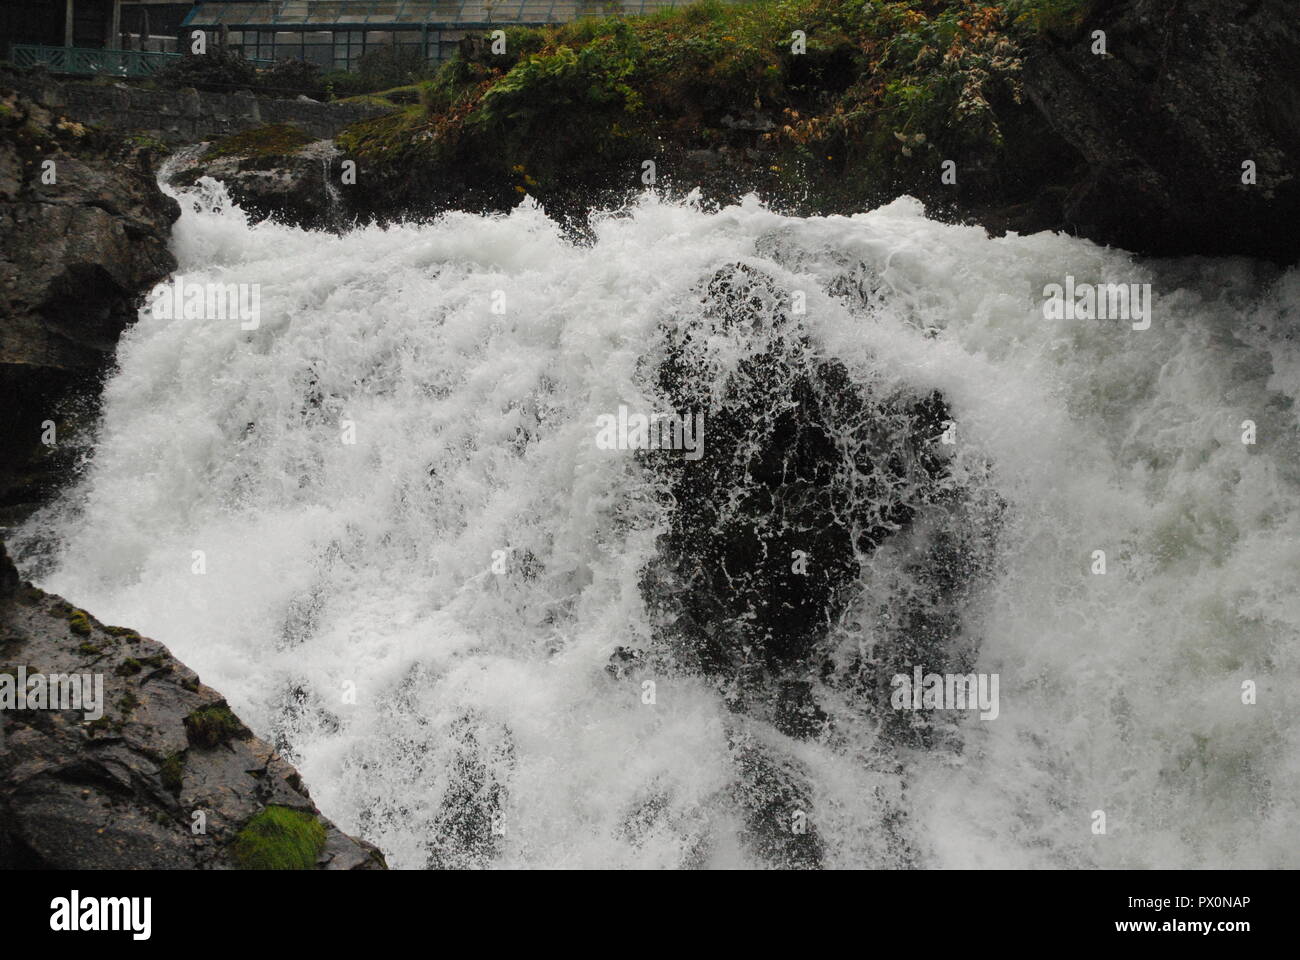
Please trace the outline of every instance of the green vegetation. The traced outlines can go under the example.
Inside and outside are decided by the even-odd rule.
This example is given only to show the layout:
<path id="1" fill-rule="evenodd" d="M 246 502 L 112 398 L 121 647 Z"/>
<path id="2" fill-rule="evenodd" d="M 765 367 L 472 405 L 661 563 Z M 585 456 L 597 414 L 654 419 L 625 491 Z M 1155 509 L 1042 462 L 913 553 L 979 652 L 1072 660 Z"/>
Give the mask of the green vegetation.
<path id="1" fill-rule="evenodd" d="M 79 609 L 74 609 L 67 616 L 70 630 L 74 633 L 81 636 L 86 636 L 90 634 L 92 630 L 91 621 L 88 614 L 84 611 Z"/>
<path id="2" fill-rule="evenodd" d="M 257 92 L 273 97 L 290 98 L 305 96 L 319 101 L 326 97 L 327 89 L 322 68 L 314 62 L 292 58 L 280 59 L 270 67 L 259 71 L 257 78 Z"/>
<path id="3" fill-rule="evenodd" d="M 253 870 L 302 870 L 313 869 L 326 841 L 326 830 L 315 816 L 281 806 L 269 806 L 249 821 L 239 833 L 232 845 L 231 851 L 240 868 Z"/>
<path id="4" fill-rule="evenodd" d="M 1018 23 L 1025 24 L 1036 30 L 1043 31 L 1049 30 L 1063 32 L 1078 28 L 1086 17 L 1097 4 L 1097 0 L 1008 0 L 1005 5 L 1016 18 Z"/>
<path id="5" fill-rule="evenodd" d="M 228 49 L 217 46 L 200 55 L 188 55 L 165 65 L 153 75 L 152 80 L 157 87 L 167 89 L 191 87 L 202 91 L 227 93 L 245 89 L 251 91 L 257 86 L 258 78 L 256 69 L 244 59 Z"/>
<path id="6" fill-rule="evenodd" d="M 416 52 L 407 47 L 381 47 L 368 51 L 359 58 L 352 72 L 337 71 L 324 75 L 324 86 L 332 98 L 351 98 L 415 84 L 430 78 L 435 68 Z"/>
<path id="7" fill-rule="evenodd" d="M 195 710 L 185 718 L 184 723 L 190 743 L 211 749 L 232 739 L 245 739 L 251 736 L 251 732 L 241 723 L 226 704 L 222 703 Z"/>
<path id="8" fill-rule="evenodd" d="M 960 155 L 968 164 L 1004 161 L 1006 118 L 1025 123 L 1019 75 L 1024 47 L 1041 29 L 1078 25 L 1093 0 L 773 0 L 735 4 L 707 1 L 643 18 L 588 18 L 549 29 L 507 28 L 507 53 L 495 56 L 486 40 L 449 62 L 419 91 L 419 103 L 345 129 L 337 142 L 400 201 L 417 200 L 419 190 L 481 188 L 502 201 L 526 192 L 546 200 L 574 189 L 638 187 L 642 160 L 655 158 L 671 178 L 675 157 L 702 150 L 727 157 L 726 176 L 772 192 L 812 183 L 816 202 L 831 208 L 851 205 L 873 191 L 895 192 L 933 183 L 940 159 Z"/>
<path id="9" fill-rule="evenodd" d="M 117 676 L 125 677 L 139 674 L 145 666 L 157 669 L 163 668 L 165 659 L 161 654 L 137 659 L 129 657 L 124 660 L 114 671 Z"/>
<path id="10" fill-rule="evenodd" d="M 365 93 L 341 99 L 337 102 L 363 104 L 386 107 L 395 109 L 399 107 L 422 102 L 424 91 L 432 86 L 427 82 L 402 85 L 378 91 Z"/>
<path id="11" fill-rule="evenodd" d="M 127 135 L 125 139 L 130 143 L 141 148 L 148 149 L 161 154 L 167 154 L 171 152 L 171 148 L 162 141 L 143 133 Z"/>
<path id="12" fill-rule="evenodd" d="M 178 794 L 183 784 L 184 766 L 184 752 L 178 752 L 170 755 L 164 759 L 160 766 L 159 773 L 160 779 L 164 787 L 174 794 Z"/>
<path id="13" fill-rule="evenodd" d="M 311 136 L 292 124 L 282 123 L 259 127 L 233 134 L 214 143 L 206 155 L 207 160 L 225 156 L 251 157 L 264 156 L 279 156 L 295 152 L 313 141 Z"/>

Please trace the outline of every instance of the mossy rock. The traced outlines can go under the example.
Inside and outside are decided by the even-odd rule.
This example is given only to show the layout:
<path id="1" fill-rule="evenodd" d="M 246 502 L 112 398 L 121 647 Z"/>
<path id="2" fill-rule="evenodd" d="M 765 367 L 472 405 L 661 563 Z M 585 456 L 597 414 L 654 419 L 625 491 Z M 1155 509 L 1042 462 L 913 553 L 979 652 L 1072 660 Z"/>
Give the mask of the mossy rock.
<path id="1" fill-rule="evenodd" d="M 80 636 L 86 636 L 90 634 L 92 630 L 91 621 L 88 614 L 84 610 L 75 609 L 67 617 L 71 631 Z"/>
<path id="2" fill-rule="evenodd" d="M 241 868 L 252 870 L 312 870 L 326 842 L 326 829 L 314 815 L 279 806 L 269 806 L 247 822 L 230 847 L 233 858 Z"/>
<path id="3" fill-rule="evenodd" d="M 218 746 L 232 739 L 246 739 L 252 736 L 251 732 L 233 713 L 224 703 L 195 710 L 185 718 L 184 723 L 189 740 L 197 746 L 210 748 Z"/>
<path id="4" fill-rule="evenodd" d="M 172 152 L 170 147 L 162 141 L 147 134 L 131 134 L 125 138 L 128 142 L 135 146 L 162 154 L 169 154 Z"/>
<path id="5" fill-rule="evenodd" d="M 292 124 L 282 123 L 255 128 L 237 133 L 216 142 L 204 156 L 205 161 L 225 156 L 246 157 L 270 156 L 275 157 L 291 154 L 314 141 L 311 136 Z"/>
<path id="6" fill-rule="evenodd" d="M 182 786 L 184 770 L 184 752 L 180 752 L 169 755 L 160 766 L 159 773 L 160 779 L 164 787 L 174 794 L 178 794 Z"/>
<path id="7" fill-rule="evenodd" d="M 131 676 L 141 673 L 144 668 L 163 669 L 166 660 L 160 655 L 154 655 L 137 659 L 132 657 L 127 658 L 115 668 L 114 672 L 117 676 L 124 677 Z M 89 646 L 83 643 L 83 647 Z"/>

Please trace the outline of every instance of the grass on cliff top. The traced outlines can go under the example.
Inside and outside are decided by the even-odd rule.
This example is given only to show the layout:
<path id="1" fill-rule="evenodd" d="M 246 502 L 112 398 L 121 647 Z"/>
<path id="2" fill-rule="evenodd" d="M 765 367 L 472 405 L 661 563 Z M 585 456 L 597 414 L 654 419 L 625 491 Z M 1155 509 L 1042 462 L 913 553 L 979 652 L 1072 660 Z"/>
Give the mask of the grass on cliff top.
<path id="1" fill-rule="evenodd" d="M 286 123 L 280 123 L 253 128 L 226 137 L 213 143 L 205 155 L 205 159 L 213 159 L 226 156 L 248 157 L 269 156 L 280 156 L 292 153 L 313 142 L 314 138 L 296 126 Z"/>
<path id="2" fill-rule="evenodd" d="M 450 164 L 506 177 L 523 172 L 522 193 L 661 154 L 664 143 L 692 149 L 715 147 L 732 135 L 722 118 L 759 111 L 778 120 L 764 140 L 776 158 L 804 165 L 803 179 L 829 175 L 886 179 L 933 167 L 938 157 L 996 152 L 1003 144 L 997 106 L 1020 103 L 1019 74 L 1024 43 L 1041 30 L 1075 29 L 1096 0 L 763 0 L 734 4 L 708 0 L 646 17 L 587 18 L 552 28 L 506 28 L 507 53 L 454 58 L 420 91 L 420 105 L 351 126 L 337 138 L 341 148 L 373 169 L 397 179 L 414 164 Z M 792 51 L 794 31 L 803 31 L 805 52 Z"/>
<path id="3" fill-rule="evenodd" d="M 238 834 L 231 847 L 232 856 L 241 868 L 252 870 L 312 870 L 326 842 L 326 830 L 315 816 L 285 807 L 269 806 L 250 820 Z"/>
<path id="4" fill-rule="evenodd" d="M 334 102 L 349 104 L 362 104 L 394 108 L 414 104 L 419 102 L 424 83 L 413 83 L 380 91 L 352 96 L 340 99 Z"/>

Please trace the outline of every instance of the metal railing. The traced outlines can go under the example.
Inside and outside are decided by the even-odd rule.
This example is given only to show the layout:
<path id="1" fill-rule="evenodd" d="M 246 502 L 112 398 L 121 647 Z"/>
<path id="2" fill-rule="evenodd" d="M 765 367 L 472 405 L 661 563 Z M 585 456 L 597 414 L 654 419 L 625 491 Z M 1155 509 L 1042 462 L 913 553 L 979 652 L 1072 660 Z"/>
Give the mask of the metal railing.
<path id="1" fill-rule="evenodd" d="M 83 48 L 21 44 L 10 44 L 9 57 L 13 65 L 23 67 L 44 65 L 53 73 L 77 75 L 131 77 L 150 77 L 164 66 L 182 58 L 183 54 L 177 53 Z M 249 60 L 251 64 L 259 67 L 271 65 L 271 61 Z"/>

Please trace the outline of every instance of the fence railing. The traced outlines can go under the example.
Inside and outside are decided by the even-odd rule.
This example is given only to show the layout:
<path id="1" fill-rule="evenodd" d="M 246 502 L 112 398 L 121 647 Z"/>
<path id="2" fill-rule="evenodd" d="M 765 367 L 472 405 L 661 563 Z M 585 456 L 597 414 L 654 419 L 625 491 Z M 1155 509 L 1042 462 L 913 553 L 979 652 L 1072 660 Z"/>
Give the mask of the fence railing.
<path id="1" fill-rule="evenodd" d="M 83 48 L 21 44 L 10 44 L 9 57 L 13 65 L 23 67 L 44 65 L 53 73 L 80 75 L 100 75 L 126 77 L 150 77 L 164 66 L 182 58 L 185 54 L 160 52 Z M 249 60 L 256 67 L 270 66 L 272 61 Z"/>

